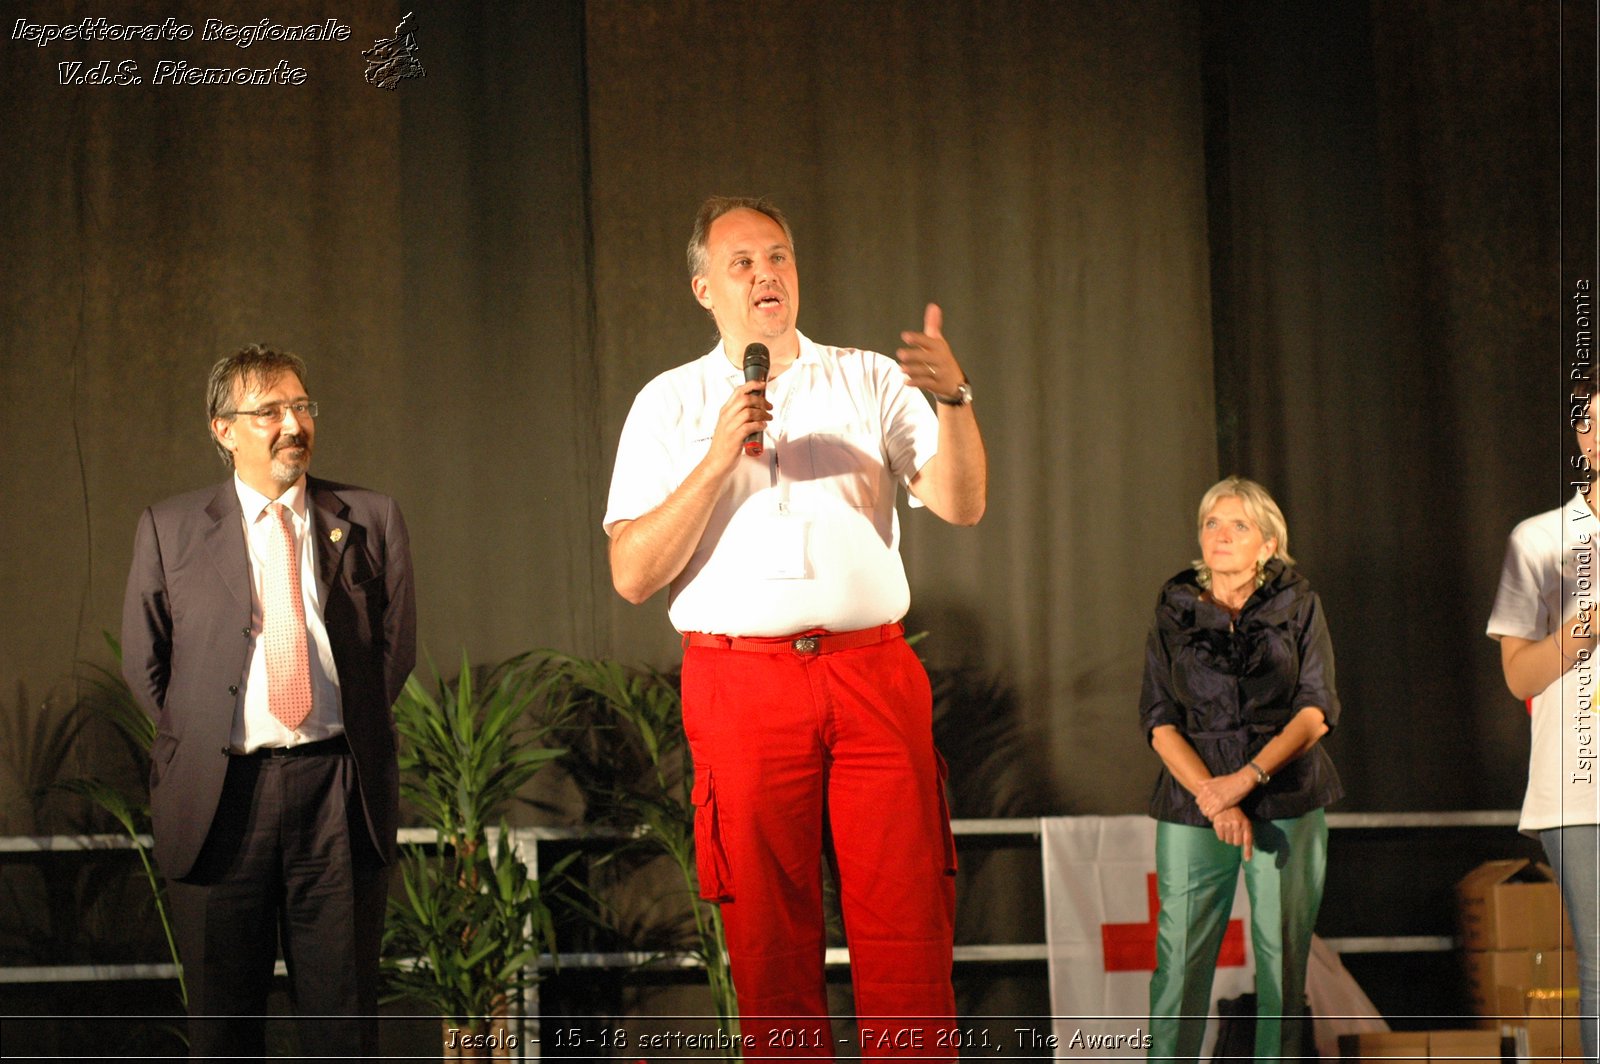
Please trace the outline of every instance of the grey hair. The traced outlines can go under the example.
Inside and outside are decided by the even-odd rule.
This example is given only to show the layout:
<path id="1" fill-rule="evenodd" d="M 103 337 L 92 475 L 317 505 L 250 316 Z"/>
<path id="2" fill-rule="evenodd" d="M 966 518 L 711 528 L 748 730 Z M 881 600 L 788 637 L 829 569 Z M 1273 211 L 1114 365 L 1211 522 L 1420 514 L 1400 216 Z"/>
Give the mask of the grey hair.
<path id="1" fill-rule="evenodd" d="M 794 237 L 788 221 L 781 210 L 766 197 L 718 196 L 710 197 L 702 203 L 696 216 L 687 248 L 687 259 L 691 279 L 703 276 L 709 271 L 708 241 L 710 228 L 715 220 L 734 210 L 747 209 L 766 215 L 780 226 L 791 249 L 794 250 Z"/>
<path id="2" fill-rule="evenodd" d="M 279 351 L 259 343 L 249 345 L 217 361 L 211 369 L 207 386 L 207 425 L 213 442 L 226 466 L 233 467 L 233 454 L 217 438 L 212 425 L 217 418 L 233 417 L 236 413 L 234 406 L 240 396 L 254 386 L 265 386 L 286 372 L 295 374 L 304 386 L 306 379 L 305 361 L 293 353 Z"/>

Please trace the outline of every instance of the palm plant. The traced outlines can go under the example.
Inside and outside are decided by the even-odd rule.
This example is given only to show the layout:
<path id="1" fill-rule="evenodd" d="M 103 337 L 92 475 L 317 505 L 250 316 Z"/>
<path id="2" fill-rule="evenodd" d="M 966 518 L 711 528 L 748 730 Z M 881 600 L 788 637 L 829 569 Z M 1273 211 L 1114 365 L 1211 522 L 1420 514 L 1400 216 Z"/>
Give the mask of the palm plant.
<path id="1" fill-rule="evenodd" d="M 186 983 L 161 879 L 145 841 L 150 831 L 150 806 L 147 782 L 140 785 L 138 794 L 130 794 L 100 777 L 86 777 L 57 782 L 57 788 L 91 800 L 116 821 L 138 856 L 165 939 L 167 949 L 176 970 L 180 1000 L 187 1006 Z M 150 752 L 156 733 L 156 722 L 142 709 L 122 675 L 97 664 L 90 664 L 89 696 L 78 704 L 94 716 L 109 722 L 123 738 L 139 780 L 147 779 Z M 116 663 L 122 662 L 122 649 L 118 640 L 108 632 L 101 633 Z"/>
<path id="2" fill-rule="evenodd" d="M 55 784 L 67 766 L 77 740 L 88 719 L 76 703 L 63 708 L 54 698 L 34 699 L 19 680 L 15 708 L 0 715 L 0 764 L 14 794 L 0 808 L 0 827 L 13 834 L 37 834 L 51 819 L 50 800 Z"/>
<path id="3" fill-rule="evenodd" d="M 88 665 L 92 674 L 88 681 L 92 694 L 90 704 L 94 712 L 111 723 L 124 738 L 140 767 L 147 768 L 149 752 L 156 735 L 156 723 L 141 707 L 128 684 L 121 674 L 92 663 Z M 118 665 L 122 662 L 122 649 L 118 640 L 108 632 L 102 632 L 102 636 Z"/>
<path id="4" fill-rule="evenodd" d="M 535 982 L 540 950 L 554 951 L 554 924 L 537 879 L 531 877 L 509 829 L 502 822 L 492 846 L 470 861 L 453 854 L 432 859 L 414 851 L 402 868 L 404 901 L 392 905 L 385 936 L 386 970 L 392 998 L 404 997 L 427 1002 L 453 1023 L 469 1026 L 504 1015 L 513 995 Z"/>
<path id="5" fill-rule="evenodd" d="M 66 768 L 86 718 L 77 705 L 32 695 L 19 680 L 14 705 L 6 705 L 0 713 L 0 832 L 12 835 L 49 835 L 61 825 L 63 810 L 52 799 L 57 790 L 55 782 Z M 96 889 L 79 870 L 57 862 L 9 863 L 0 866 L 0 948 L 9 953 L 55 958 L 67 956 L 79 945 L 81 906 L 86 892 Z"/>
<path id="6" fill-rule="evenodd" d="M 149 805 L 137 803 L 115 787 L 98 778 L 79 778 L 59 783 L 62 789 L 93 801 L 118 822 L 139 858 L 177 975 L 179 998 L 187 1008 L 188 1003 L 184 972 L 178 956 L 175 937 L 160 878 L 149 849 L 144 842 L 149 819 Z"/>
<path id="7" fill-rule="evenodd" d="M 538 879 L 531 877 L 502 817 L 520 789 L 546 764 L 565 752 L 545 745 L 561 722 L 526 715 L 539 694 L 517 657 L 492 668 L 478 681 L 466 656 L 454 683 L 439 678 L 432 693 L 412 676 L 394 708 L 400 738 L 401 791 L 436 834 L 435 848 L 409 847 L 402 870 L 403 897 L 393 900 L 385 933 L 385 970 L 391 998 L 410 997 L 436 1008 L 441 1016 L 470 1027 L 506 1011 L 511 996 L 536 980 L 539 949 L 554 949 L 553 923 Z"/>
<path id="8" fill-rule="evenodd" d="M 614 862 L 631 855 L 664 856 L 675 868 L 687 909 L 687 951 L 704 966 L 722 1030 L 732 1039 L 737 1036 L 737 1010 L 719 908 L 699 898 L 693 837 L 692 768 L 681 716 L 681 699 L 675 678 L 655 670 L 627 667 L 612 661 L 548 653 L 528 661 L 524 666 L 542 694 L 547 717 L 564 722 L 569 738 L 560 763 L 586 800 L 586 820 L 592 825 L 622 830 L 623 844 L 604 858 Z"/>

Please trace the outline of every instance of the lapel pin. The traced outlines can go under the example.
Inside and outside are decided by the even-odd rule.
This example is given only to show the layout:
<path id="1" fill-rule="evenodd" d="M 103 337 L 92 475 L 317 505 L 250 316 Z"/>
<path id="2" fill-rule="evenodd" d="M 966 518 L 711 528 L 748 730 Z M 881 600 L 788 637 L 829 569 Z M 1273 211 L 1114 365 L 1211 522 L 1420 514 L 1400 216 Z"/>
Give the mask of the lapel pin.
<path id="1" fill-rule="evenodd" d="M 339 528 L 334 528 L 329 531 L 329 538 L 331 542 L 336 543 L 340 542 L 343 536 L 343 530 Z"/>

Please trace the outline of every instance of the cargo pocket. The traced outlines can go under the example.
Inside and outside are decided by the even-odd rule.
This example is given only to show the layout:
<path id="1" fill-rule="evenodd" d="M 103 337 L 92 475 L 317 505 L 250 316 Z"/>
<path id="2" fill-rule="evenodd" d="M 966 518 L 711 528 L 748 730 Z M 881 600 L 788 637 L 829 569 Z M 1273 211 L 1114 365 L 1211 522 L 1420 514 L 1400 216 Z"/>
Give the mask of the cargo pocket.
<path id="1" fill-rule="evenodd" d="M 691 797 L 694 808 L 695 857 L 700 896 L 709 902 L 732 902 L 731 877 L 719 820 L 711 770 L 707 769 L 704 773 L 697 773 Z"/>
<path id="2" fill-rule="evenodd" d="M 954 875 L 957 870 L 957 860 L 956 847 L 951 824 L 951 817 L 947 791 L 948 766 L 943 756 L 935 748 L 936 778 L 939 814 L 944 846 L 944 871 L 946 875 Z"/>

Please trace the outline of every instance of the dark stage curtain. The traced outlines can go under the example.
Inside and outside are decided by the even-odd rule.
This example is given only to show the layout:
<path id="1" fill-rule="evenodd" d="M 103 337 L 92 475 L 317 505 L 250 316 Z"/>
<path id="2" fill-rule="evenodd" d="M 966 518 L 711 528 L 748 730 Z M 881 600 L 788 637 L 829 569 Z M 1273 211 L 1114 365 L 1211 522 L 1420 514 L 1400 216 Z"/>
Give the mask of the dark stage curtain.
<path id="1" fill-rule="evenodd" d="M 1561 462 L 1567 440 L 1559 317 L 1562 311 L 1559 5 L 1552 3 L 1381 3 L 1332 3 L 1215 2 L 1205 6 L 1220 465 L 1260 479 L 1274 490 L 1290 517 L 1293 550 L 1324 596 L 1337 650 L 1345 726 L 1329 741 L 1356 809 L 1514 808 L 1520 804 L 1528 746 L 1526 714 L 1504 689 L 1496 644 L 1484 636 L 1507 533 L 1518 519 L 1554 506 L 1569 493 Z"/>
<path id="2" fill-rule="evenodd" d="M 211 361 L 247 342 L 262 340 L 302 353 L 322 407 L 314 472 L 392 492 L 405 508 L 413 536 L 424 647 L 451 674 L 465 645 L 476 662 L 541 645 L 592 651 L 605 561 L 596 524 L 603 489 L 585 197 L 582 4 L 274 4 L 270 19 L 289 26 L 337 18 L 353 28 L 348 43 L 201 43 L 206 18 L 241 18 L 200 3 L 143 4 L 139 20 L 173 18 L 198 30 L 187 43 L 5 43 L 0 110 L 7 164 L 0 171 L 0 248 L 9 274 L 0 303 L 0 392 L 7 428 L 1 567 L 8 599 L 33 603 L 0 621 L 0 678 L 68 696 L 74 659 L 104 659 L 99 630 L 117 627 L 133 527 L 143 505 L 226 477 L 206 438 L 202 387 Z M 270 67 L 282 58 L 309 71 L 304 86 L 155 86 L 150 79 L 162 57 L 204 66 Z M 361 54 L 414 7 L 424 76 L 386 92 L 364 82 Z M 136 60 L 146 83 L 120 87 L 58 86 L 57 61 Z M 58 23 L 93 17 L 133 20 L 133 9 L 87 4 L 11 4 L 9 18 Z"/>
<path id="3" fill-rule="evenodd" d="M 992 466 L 989 514 L 976 530 L 950 529 L 925 512 L 901 510 L 915 629 L 930 632 L 921 649 L 932 663 L 993 669 L 1017 692 L 1020 710 L 998 741 L 1012 743 L 1037 807 L 1080 812 L 1140 809 L 1155 770 L 1135 721 L 1143 638 L 1159 583 L 1193 557 L 1193 507 L 1214 473 L 1198 11 L 1182 3 L 971 4 L 953 1 L 921 4 L 804 4 L 754 8 L 686 3 L 590 3 L 588 17 L 598 355 L 608 444 L 638 388 L 656 372 L 704 353 L 714 341 L 711 324 L 691 298 L 682 252 L 695 205 L 710 192 L 770 194 L 788 210 L 797 233 L 802 330 L 819 341 L 892 352 L 901 330 L 920 326 L 924 302 L 940 302 L 953 348 L 973 381 Z M 637 609 L 608 602 L 618 654 L 665 659 L 676 650 L 661 602 Z"/>
<path id="4" fill-rule="evenodd" d="M 362 81 L 360 49 L 389 34 L 411 3 L 273 4 L 283 24 L 339 18 L 354 28 L 348 44 L 31 44 L 1 39 L 0 398 L 7 461 L 0 468 L 1 684 L 70 696 L 76 659 L 106 660 L 97 632 L 115 627 L 136 514 L 152 500 L 223 479 L 203 427 L 202 382 L 213 358 L 258 338 L 301 351 L 324 409 L 315 470 L 396 494 L 413 529 L 424 643 L 445 670 L 541 645 L 669 666 L 677 655 L 663 600 L 630 608 L 611 592 L 600 523 L 618 430 L 634 393 L 651 375 L 708 349 L 713 327 L 689 297 L 682 250 L 696 203 L 709 192 L 771 193 L 790 211 L 799 243 L 804 329 L 817 340 L 886 350 L 936 300 L 976 391 L 993 467 L 990 513 L 977 530 L 949 529 L 924 512 L 903 512 L 913 612 L 930 663 L 992 672 L 1011 693 L 995 734 L 1027 809 L 1077 813 L 1139 812 L 1156 768 L 1134 716 L 1143 638 L 1158 585 L 1194 557 L 1194 503 L 1220 471 L 1260 477 L 1286 504 L 1296 552 L 1327 599 L 1348 715 L 1334 748 L 1355 809 L 1509 807 L 1521 792 L 1526 722 L 1500 688 L 1494 647 L 1482 634 L 1506 530 L 1561 497 L 1560 320 L 1558 5 L 1554 3 L 1202 3 L 1191 0 L 741 4 L 609 0 L 415 5 L 425 77 L 386 93 Z M 298 87 L 60 86 L 57 62 L 136 59 L 147 76 L 167 56 L 203 65 L 305 66 Z M 89 3 L 16 2 L 6 15 L 56 23 L 109 14 Z M 140 18 L 198 24 L 226 13 L 178 1 L 141 6 Z"/>

